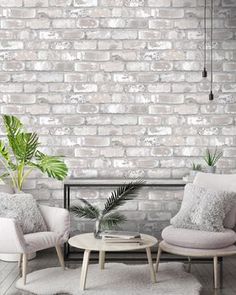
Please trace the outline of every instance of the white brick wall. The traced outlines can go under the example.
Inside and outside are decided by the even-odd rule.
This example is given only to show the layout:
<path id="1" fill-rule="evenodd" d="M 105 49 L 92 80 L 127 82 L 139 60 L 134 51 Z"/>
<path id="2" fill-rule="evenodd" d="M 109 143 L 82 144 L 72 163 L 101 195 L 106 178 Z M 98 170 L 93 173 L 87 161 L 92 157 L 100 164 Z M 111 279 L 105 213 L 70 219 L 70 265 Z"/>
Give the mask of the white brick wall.
<path id="1" fill-rule="evenodd" d="M 201 78 L 203 35 L 203 1 L 198 0 L 43 0 L 0 0 L 0 91 L 1 113 L 17 114 L 31 128 L 38 131 L 44 150 L 53 153 L 65 154 L 72 177 L 181 177 L 187 172 L 192 162 L 199 159 L 206 147 L 222 146 L 224 156 L 218 166 L 220 172 L 236 172 L 236 129 L 235 124 L 236 102 L 236 63 L 235 58 L 236 6 L 233 0 L 215 0 L 215 29 L 214 35 L 215 81 L 214 88 L 215 100 L 208 102 L 209 82 Z M 62 196 L 61 184 L 48 180 L 36 173 L 28 185 L 39 199 L 59 200 Z M 140 200 L 137 208 L 143 212 L 149 211 L 148 205 Z M 151 212 L 144 216 L 153 221 L 156 215 Z M 169 218 L 168 212 L 162 218 Z M 148 195 L 143 197 L 148 202 Z"/>

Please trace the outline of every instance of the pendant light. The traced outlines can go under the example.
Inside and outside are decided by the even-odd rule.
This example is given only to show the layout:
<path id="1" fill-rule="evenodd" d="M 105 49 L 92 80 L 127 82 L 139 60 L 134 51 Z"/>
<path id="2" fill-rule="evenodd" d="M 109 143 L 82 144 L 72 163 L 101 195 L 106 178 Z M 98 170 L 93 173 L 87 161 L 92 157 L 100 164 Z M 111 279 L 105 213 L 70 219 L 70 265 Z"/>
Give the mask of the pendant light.
<path id="1" fill-rule="evenodd" d="M 213 11 L 214 9 L 213 4 L 213 0 L 211 0 L 211 22 L 210 39 L 210 67 L 211 71 L 210 82 L 210 87 L 209 100 L 213 100 L 214 99 L 214 95 L 212 91 L 213 85 Z"/>
<path id="2" fill-rule="evenodd" d="M 206 60 L 207 44 L 207 32 L 206 17 L 207 7 L 207 3 L 206 1 L 208 0 L 204 0 L 204 25 L 203 23 L 204 29 L 204 38 L 203 59 L 203 66 L 202 77 L 207 77 Z"/>

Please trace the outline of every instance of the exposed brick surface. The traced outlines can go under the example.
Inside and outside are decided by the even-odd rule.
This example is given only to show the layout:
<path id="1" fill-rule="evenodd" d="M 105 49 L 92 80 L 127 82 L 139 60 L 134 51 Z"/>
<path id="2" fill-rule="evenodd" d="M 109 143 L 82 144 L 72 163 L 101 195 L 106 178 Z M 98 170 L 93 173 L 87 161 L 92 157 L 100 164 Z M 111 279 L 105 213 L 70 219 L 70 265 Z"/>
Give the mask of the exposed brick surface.
<path id="1" fill-rule="evenodd" d="M 65 154 L 72 177 L 181 177 L 186 174 L 193 161 L 198 161 L 206 147 L 220 146 L 223 150 L 223 157 L 217 166 L 220 172 L 236 172 L 236 129 L 235 124 L 236 102 L 236 53 L 235 28 L 236 2 L 232 0 L 215 0 L 214 41 L 214 87 L 215 101 L 208 102 L 209 79 L 205 80 L 201 77 L 203 49 L 203 1 L 193 0 L 0 0 L 0 112 L 18 115 L 28 126 L 39 133 L 44 150 L 51 153 Z M 157 231 L 177 209 L 179 202 L 174 193 L 158 192 L 151 190 L 143 193 L 140 199 L 127 209 L 129 218 L 141 220 L 138 229 L 150 232 Z M 36 172 L 25 188 L 33 191 L 37 198 L 48 202 L 61 204 L 62 184 L 45 178 Z M 103 194 L 90 191 L 84 196 L 97 200 Z M 80 225 L 83 230 L 88 230 L 89 224 Z"/>

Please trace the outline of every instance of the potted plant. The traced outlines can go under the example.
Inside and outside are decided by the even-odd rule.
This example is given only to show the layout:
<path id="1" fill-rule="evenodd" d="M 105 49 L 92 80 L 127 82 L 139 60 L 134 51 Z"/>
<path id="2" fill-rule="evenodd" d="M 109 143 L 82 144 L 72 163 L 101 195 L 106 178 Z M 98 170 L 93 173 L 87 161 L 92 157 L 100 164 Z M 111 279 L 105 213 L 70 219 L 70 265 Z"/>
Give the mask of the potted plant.
<path id="1" fill-rule="evenodd" d="M 208 149 L 207 149 L 204 157 L 203 158 L 207 165 L 206 170 L 209 173 L 215 173 L 216 169 L 216 164 L 220 158 L 221 158 L 223 154 L 222 152 L 218 152 L 217 148 L 215 148 L 214 152 L 212 152 Z"/>
<path id="2" fill-rule="evenodd" d="M 8 177 L 10 177 L 10 184 L 13 188 L 15 192 L 22 192 L 23 185 L 27 178 L 34 169 L 37 169 L 50 177 L 58 180 L 62 180 L 66 177 L 68 170 L 67 166 L 61 159 L 61 157 L 47 155 L 38 150 L 40 144 L 39 142 L 38 135 L 34 132 L 26 132 L 23 125 L 19 119 L 14 116 L 8 115 L 4 115 L 3 120 L 8 142 L 0 141 L 0 161 L 5 169 L 4 173 L 1 175 L 1 179 Z M 0 254 L 0 259 L 10 261 L 15 261 L 19 260 L 19 255 L 9 254 Z"/>
<path id="3" fill-rule="evenodd" d="M 120 224 L 126 221 L 126 217 L 122 214 L 115 210 L 122 205 L 124 205 L 127 200 L 130 200 L 137 197 L 139 189 L 143 186 L 144 181 L 138 180 L 124 185 L 119 187 L 111 193 L 111 197 L 108 197 L 104 205 L 103 209 L 98 209 L 100 208 L 94 205 L 84 199 L 79 199 L 82 204 L 78 203 L 73 205 L 70 209 L 72 213 L 81 218 L 85 218 L 90 219 L 95 221 L 94 234 L 95 238 L 100 238 L 101 231 L 108 228 L 109 229 L 116 227 Z"/>
<path id="4" fill-rule="evenodd" d="M 66 177 L 68 170 L 66 164 L 62 161 L 60 156 L 50 156 L 45 154 L 38 150 L 39 144 L 40 146 L 38 135 L 34 132 L 26 132 L 20 120 L 14 116 L 4 115 L 3 118 L 5 128 L 8 141 L 7 145 L 4 141 L 0 140 L 0 161 L 6 170 L 2 173 L 1 178 L 10 177 L 11 183 L 16 193 L 22 191 L 23 185 L 27 178 L 34 169 L 37 169 L 50 177 L 58 180 L 62 180 Z"/>
<path id="5" fill-rule="evenodd" d="M 192 163 L 192 169 L 190 171 L 190 177 L 195 177 L 197 173 L 197 172 L 202 171 L 202 167 L 201 164 L 198 164 Z"/>

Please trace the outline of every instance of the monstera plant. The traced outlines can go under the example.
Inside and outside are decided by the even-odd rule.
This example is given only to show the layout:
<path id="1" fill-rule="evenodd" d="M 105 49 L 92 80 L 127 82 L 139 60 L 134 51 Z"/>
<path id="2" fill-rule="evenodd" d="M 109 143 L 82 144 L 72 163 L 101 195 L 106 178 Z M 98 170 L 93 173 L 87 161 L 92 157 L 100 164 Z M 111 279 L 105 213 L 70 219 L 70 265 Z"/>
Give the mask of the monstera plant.
<path id="1" fill-rule="evenodd" d="M 50 177 L 58 180 L 62 180 L 66 177 L 68 170 L 67 166 L 62 160 L 60 156 L 49 156 L 38 150 L 39 144 L 40 146 L 38 135 L 34 132 L 27 132 L 21 122 L 17 117 L 10 115 L 4 115 L 3 120 L 7 136 L 8 142 L 0 140 L 0 160 L 6 171 L 1 176 L 1 178 L 10 177 L 15 191 L 21 191 L 23 184 L 26 179 L 34 169 L 39 169 L 42 173 L 46 174 Z"/>

